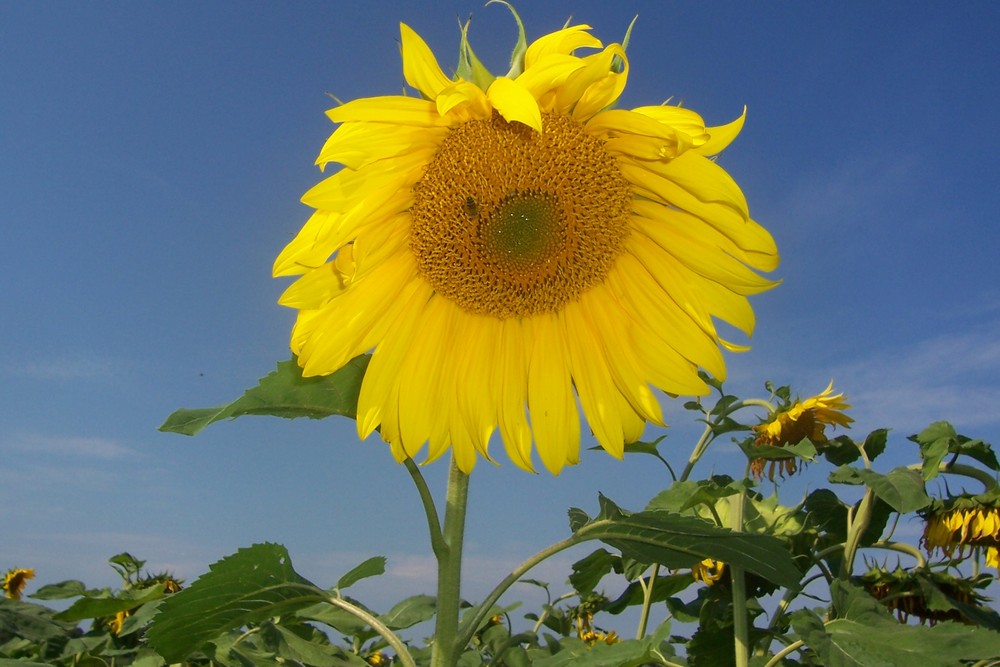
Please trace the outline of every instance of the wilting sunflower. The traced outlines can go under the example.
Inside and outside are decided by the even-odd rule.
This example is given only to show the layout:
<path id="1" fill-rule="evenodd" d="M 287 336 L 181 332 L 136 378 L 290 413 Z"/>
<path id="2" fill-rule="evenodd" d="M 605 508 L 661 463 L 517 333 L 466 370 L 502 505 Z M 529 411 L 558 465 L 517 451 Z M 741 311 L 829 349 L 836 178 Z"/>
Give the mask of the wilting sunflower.
<path id="1" fill-rule="evenodd" d="M 592 625 L 593 617 L 591 613 L 584 613 L 576 617 L 577 634 L 578 638 L 589 646 L 602 642 L 609 645 L 615 644 L 622 641 L 615 631 L 606 632 Z"/>
<path id="2" fill-rule="evenodd" d="M 986 598 L 977 591 L 991 584 L 992 577 L 984 575 L 974 578 L 960 578 L 944 572 L 919 569 L 906 571 L 901 568 L 891 571 L 883 567 L 873 566 L 866 574 L 854 577 L 853 581 L 895 613 L 900 621 L 905 623 L 910 616 L 915 616 L 923 622 L 954 621 L 970 624 L 961 607 L 983 609 Z M 937 601 L 930 597 L 938 592 Z M 941 595 L 948 603 L 942 605 Z"/>
<path id="3" fill-rule="evenodd" d="M 802 400 L 797 400 L 785 409 L 779 410 L 770 416 L 765 422 L 754 426 L 755 444 L 760 446 L 783 447 L 796 444 L 807 438 L 815 444 L 826 442 L 826 426 L 838 426 L 849 427 L 854 420 L 843 412 L 851 407 L 844 398 L 842 393 L 833 394 L 833 381 L 818 395 Z M 769 477 L 773 477 L 775 469 L 778 466 L 783 474 L 793 474 L 797 469 L 796 458 L 772 459 L 770 463 Z M 751 460 L 751 470 L 757 478 L 761 477 L 766 460 L 761 458 Z"/>
<path id="4" fill-rule="evenodd" d="M 718 336 L 716 318 L 750 335 L 755 321 L 746 297 L 775 285 L 754 272 L 774 270 L 779 258 L 770 234 L 750 218 L 745 198 L 733 179 L 712 160 L 740 132 L 743 117 L 721 127 L 708 127 L 697 113 L 677 106 L 645 106 L 630 110 L 612 108 L 625 86 L 629 64 L 622 44 L 603 45 L 583 24 L 552 32 L 527 45 L 522 31 L 510 72 L 495 78 L 476 58 L 463 31 L 457 75 L 447 77 L 424 41 L 408 26 L 400 25 L 404 79 L 421 95 L 371 97 L 345 103 L 327 112 L 338 126 L 319 154 L 317 164 L 340 163 L 341 168 L 302 197 L 316 212 L 275 261 L 275 276 L 301 275 L 279 301 L 299 311 L 290 342 L 306 377 L 333 373 L 359 354 L 374 351 L 360 390 L 356 423 L 363 439 L 379 428 L 397 460 L 415 456 L 426 442 L 430 461 L 452 447 L 457 465 L 468 473 L 498 427 L 510 459 L 532 471 L 532 442 L 544 466 L 554 473 L 579 459 L 580 426 L 577 399 L 599 444 L 619 458 L 625 443 L 639 439 L 645 422 L 664 423 L 654 388 L 673 394 L 697 395 L 709 391 L 697 369 L 723 379 L 726 370 L 720 348 L 739 349 Z"/>
<path id="5" fill-rule="evenodd" d="M 24 589 L 29 579 L 33 579 L 35 575 L 34 569 L 27 569 L 15 568 L 7 571 L 4 576 L 2 584 L 2 589 L 5 596 L 10 599 L 16 600 L 20 600 Z"/>
<path id="6" fill-rule="evenodd" d="M 957 553 L 957 557 L 963 558 L 972 547 L 985 548 L 987 565 L 996 565 L 996 550 L 1000 545 L 1000 501 L 992 497 L 959 496 L 942 500 L 935 500 L 923 513 L 925 525 L 922 541 L 928 552 L 938 549 L 949 558 Z"/>
<path id="7" fill-rule="evenodd" d="M 710 558 L 706 558 L 701 561 L 692 568 L 691 574 L 695 581 L 700 581 L 710 586 L 712 586 L 722 578 L 725 572 L 725 563 Z"/>

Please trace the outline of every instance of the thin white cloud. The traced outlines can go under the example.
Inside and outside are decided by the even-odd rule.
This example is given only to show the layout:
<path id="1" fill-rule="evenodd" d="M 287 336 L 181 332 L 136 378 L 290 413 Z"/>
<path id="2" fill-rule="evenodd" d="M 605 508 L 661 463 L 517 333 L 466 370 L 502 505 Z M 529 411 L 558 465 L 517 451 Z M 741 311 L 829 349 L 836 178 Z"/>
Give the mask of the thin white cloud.
<path id="1" fill-rule="evenodd" d="M 996 336 L 997 324 L 990 324 L 958 333 L 941 335 L 910 346 L 905 346 L 848 364 L 835 371 L 838 386 L 848 391 L 858 419 L 870 427 L 889 426 L 909 433 L 921 429 L 936 420 L 948 420 L 960 428 L 969 429 L 995 427 L 1000 424 L 1000 343 Z"/>
<path id="2" fill-rule="evenodd" d="M 111 377 L 115 374 L 115 366 L 110 361 L 102 359 L 89 357 L 61 358 L 39 359 L 12 366 L 8 372 L 16 376 L 48 381 L 93 380 Z"/>
<path id="3" fill-rule="evenodd" d="M 23 434 L 10 437 L 3 443 L 6 449 L 46 456 L 70 456 L 106 460 L 114 460 L 134 456 L 135 452 L 123 444 L 113 439 L 97 437 L 65 436 L 56 436 L 37 434 Z"/>

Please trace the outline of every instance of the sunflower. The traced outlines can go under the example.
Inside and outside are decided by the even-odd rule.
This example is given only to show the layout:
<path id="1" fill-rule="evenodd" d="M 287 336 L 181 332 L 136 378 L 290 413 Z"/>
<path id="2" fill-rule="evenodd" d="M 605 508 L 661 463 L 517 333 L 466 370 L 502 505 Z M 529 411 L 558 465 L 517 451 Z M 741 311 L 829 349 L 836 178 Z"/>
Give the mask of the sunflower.
<path id="1" fill-rule="evenodd" d="M 807 438 L 815 444 L 827 442 L 825 430 L 827 425 L 849 427 L 854 420 L 843 412 L 851 407 L 844 398 L 842 393 L 834 394 L 832 380 L 825 390 L 818 395 L 802 400 L 797 400 L 785 409 L 779 410 L 770 416 L 768 420 L 753 427 L 756 446 L 783 447 L 796 444 Z M 769 474 L 771 478 L 777 465 L 783 473 L 791 474 L 797 471 L 796 459 L 792 458 L 771 460 Z M 751 469 L 756 478 L 760 478 L 766 461 L 762 457 L 751 460 Z"/>
<path id="2" fill-rule="evenodd" d="M 921 622 L 956 621 L 968 624 L 973 623 L 961 610 L 970 608 L 985 609 L 984 603 L 987 599 L 976 590 L 987 585 L 991 579 L 988 575 L 972 578 L 960 578 L 944 572 L 927 570 L 905 570 L 898 568 L 893 571 L 874 565 L 865 575 L 853 577 L 853 581 L 895 613 L 900 622 L 906 623 L 910 616 L 916 616 Z M 935 591 L 944 596 L 944 601 L 932 599 Z"/>
<path id="3" fill-rule="evenodd" d="M 691 573 L 694 580 L 703 582 L 709 586 L 713 585 L 723 577 L 725 570 L 725 563 L 709 558 L 705 558 L 693 567 Z"/>
<path id="4" fill-rule="evenodd" d="M 35 573 L 34 569 L 27 569 L 15 568 L 7 571 L 4 576 L 2 584 L 2 590 L 6 598 L 16 600 L 20 600 L 24 589 L 28 580 L 35 578 Z"/>
<path id="5" fill-rule="evenodd" d="M 1000 500 L 990 497 L 959 496 L 933 502 L 923 514 L 925 523 L 922 541 L 928 552 L 938 549 L 949 558 L 955 554 L 962 559 L 971 548 L 985 548 L 987 566 L 997 566 L 996 548 L 1000 546 Z"/>
<path id="6" fill-rule="evenodd" d="M 615 109 L 630 67 L 622 44 L 603 45 L 584 25 L 569 26 L 527 44 L 522 30 L 509 73 L 494 77 L 476 58 L 463 31 L 457 76 L 446 76 L 426 43 L 408 25 L 400 24 L 403 76 L 420 95 L 359 98 L 327 112 L 338 126 L 320 152 L 317 164 L 340 163 L 340 170 L 308 191 L 302 201 L 317 210 L 274 262 L 274 276 L 300 275 L 279 302 L 299 310 L 290 343 L 305 376 L 332 374 L 357 355 L 373 352 L 358 399 L 357 426 L 362 440 L 378 428 L 398 462 L 417 455 L 426 443 L 428 461 L 450 449 L 460 470 L 470 472 L 497 429 L 512 462 L 533 471 L 532 447 L 552 474 L 580 459 L 580 408 L 602 448 L 621 459 L 625 443 L 640 439 L 645 422 L 664 424 L 654 388 L 677 396 L 708 393 L 698 368 L 722 379 L 726 370 L 720 348 L 745 349 L 721 339 L 715 324 L 719 319 L 750 335 L 755 321 L 746 297 L 775 285 L 755 272 L 774 270 L 779 260 L 771 235 L 750 218 L 744 196 L 732 178 L 712 159 L 738 135 L 745 117 L 719 127 L 707 127 L 698 113 L 672 105 Z"/>

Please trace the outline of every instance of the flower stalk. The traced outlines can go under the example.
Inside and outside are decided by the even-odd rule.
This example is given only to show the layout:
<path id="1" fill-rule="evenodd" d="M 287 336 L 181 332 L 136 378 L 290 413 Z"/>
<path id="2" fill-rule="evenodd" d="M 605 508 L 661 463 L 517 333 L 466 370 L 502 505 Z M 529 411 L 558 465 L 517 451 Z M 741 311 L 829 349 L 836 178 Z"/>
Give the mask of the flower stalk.
<path id="1" fill-rule="evenodd" d="M 435 551 L 438 564 L 437 610 L 431 667 L 454 667 L 463 647 L 458 640 L 458 624 L 460 603 L 461 565 L 468 492 L 469 476 L 460 470 L 453 457 L 449 474 L 444 518 L 439 549 Z"/>
<path id="2" fill-rule="evenodd" d="M 733 609 L 735 667 L 748 667 L 750 652 L 746 586 L 744 569 L 737 565 L 729 563 L 729 569 L 731 574 Z M 730 526 L 734 532 L 742 532 L 744 519 L 744 510 L 746 498 L 746 489 L 731 497 Z"/>

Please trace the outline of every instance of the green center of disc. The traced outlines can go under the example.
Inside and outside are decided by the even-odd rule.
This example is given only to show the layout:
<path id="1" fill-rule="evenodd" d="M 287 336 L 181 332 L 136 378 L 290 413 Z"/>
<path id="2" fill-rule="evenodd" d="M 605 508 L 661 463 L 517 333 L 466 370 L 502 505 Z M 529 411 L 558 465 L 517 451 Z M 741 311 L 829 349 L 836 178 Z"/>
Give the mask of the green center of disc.
<path id="1" fill-rule="evenodd" d="M 526 193 L 512 192 L 499 202 L 487 219 L 481 220 L 480 233 L 483 244 L 495 261 L 505 264 L 516 270 L 527 270 L 537 267 L 558 254 L 562 246 L 563 227 L 560 223 L 558 207 L 554 198 L 550 195 L 532 192 Z"/>

